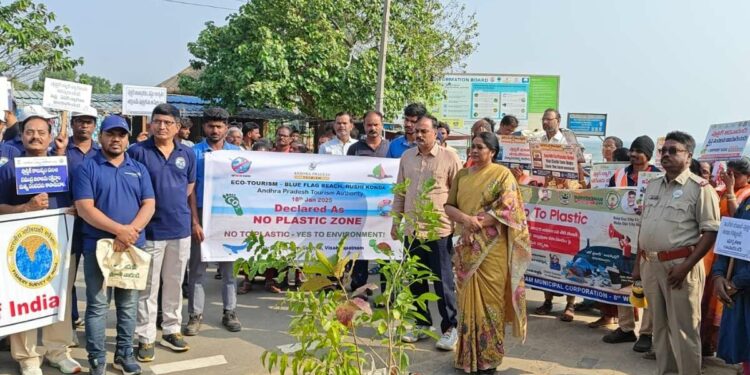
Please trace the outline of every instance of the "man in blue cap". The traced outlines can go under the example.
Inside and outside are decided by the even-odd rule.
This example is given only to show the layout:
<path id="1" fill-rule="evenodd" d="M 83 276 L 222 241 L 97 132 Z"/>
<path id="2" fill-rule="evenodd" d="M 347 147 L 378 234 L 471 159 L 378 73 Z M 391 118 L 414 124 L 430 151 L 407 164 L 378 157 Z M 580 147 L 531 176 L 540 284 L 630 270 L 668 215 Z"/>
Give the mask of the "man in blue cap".
<path id="1" fill-rule="evenodd" d="M 69 192 L 43 193 L 32 195 L 21 195 L 16 191 L 15 159 L 10 159 L 0 169 L 0 214 L 8 214 L 68 207 L 72 205 Z M 52 129 L 49 121 L 55 117 L 40 106 L 28 106 L 21 109 L 19 130 L 24 150 L 17 157 L 48 157 L 48 149 L 52 141 Z M 67 302 L 65 308 L 65 320 L 42 328 L 42 340 L 46 350 L 46 356 L 50 364 L 64 373 L 76 373 L 81 371 L 81 365 L 71 358 L 68 346 L 72 336 L 72 325 L 69 319 L 71 302 Z M 41 375 L 41 356 L 37 351 L 37 330 L 36 329 L 10 335 L 11 355 L 20 365 L 22 375 Z M 58 137 L 55 141 L 58 151 L 65 149 L 65 141 Z M 70 274 L 68 285 L 72 285 Z"/>
<path id="2" fill-rule="evenodd" d="M 156 209 L 153 217 L 146 228 L 146 245 L 144 250 L 152 255 L 152 266 L 145 290 L 141 292 L 138 304 L 138 321 L 136 332 L 139 341 L 137 359 L 142 362 L 152 361 L 155 356 L 154 344 L 156 339 L 159 285 L 162 281 L 161 309 L 163 313 L 161 345 L 177 352 L 185 352 L 190 349 L 180 333 L 182 317 L 182 300 L 181 285 L 190 253 L 191 223 L 191 213 L 187 200 L 193 189 L 196 177 L 196 166 L 195 155 L 192 149 L 179 142 L 176 136 L 180 128 L 179 109 L 167 103 L 156 105 L 152 113 L 150 127 L 151 137 L 130 147 L 127 152 L 129 156 L 145 165 L 149 171 L 156 198 Z"/>
<path id="3" fill-rule="evenodd" d="M 92 374 L 102 375 L 106 373 L 106 323 L 109 307 L 108 290 L 103 287 L 104 279 L 96 255 L 97 241 L 101 239 L 114 239 L 114 251 L 123 251 L 132 246 L 142 248 L 145 244 L 145 228 L 155 211 L 155 197 L 149 173 L 145 166 L 129 157 L 125 152 L 128 146 L 129 126 L 123 117 L 109 116 L 102 121 L 99 138 L 101 149 L 93 158 L 86 159 L 77 171 L 73 186 L 73 195 L 79 216 L 85 221 L 82 231 L 87 304 L 85 316 L 86 336 L 86 346 Z M 141 373 L 141 369 L 134 357 L 132 343 L 137 317 L 138 290 L 115 288 L 110 291 L 115 303 L 117 314 L 117 334 L 114 367 L 127 375 Z"/>

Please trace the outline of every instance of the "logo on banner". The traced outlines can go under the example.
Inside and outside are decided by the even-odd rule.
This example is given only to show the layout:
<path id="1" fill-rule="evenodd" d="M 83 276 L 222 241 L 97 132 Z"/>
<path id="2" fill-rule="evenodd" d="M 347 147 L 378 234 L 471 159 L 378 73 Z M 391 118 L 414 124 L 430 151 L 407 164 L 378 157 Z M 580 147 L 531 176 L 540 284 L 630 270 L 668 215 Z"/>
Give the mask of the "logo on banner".
<path id="1" fill-rule="evenodd" d="M 392 177 L 391 175 L 387 175 L 387 174 L 382 164 L 378 164 L 372 171 L 372 174 L 368 175 L 368 177 L 372 177 L 377 179 L 380 180 Z"/>
<path id="2" fill-rule="evenodd" d="M 177 157 L 175 161 L 176 166 L 180 169 L 184 169 L 186 166 L 186 160 L 182 157 Z"/>
<path id="3" fill-rule="evenodd" d="M 31 224 L 20 228 L 12 235 L 7 251 L 7 256 L 9 271 L 14 280 L 25 287 L 34 289 L 43 287 L 49 284 L 57 275 L 60 258 L 57 239 L 54 233 L 47 227 L 35 224 Z"/>
<path id="4" fill-rule="evenodd" d="M 242 157 L 238 157 L 234 159 L 233 159 L 231 163 L 231 167 L 234 172 L 241 174 L 247 173 L 250 170 L 252 162 Z"/>
<path id="5" fill-rule="evenodd" d="M 619 195 L 613 192 L 609 192 L 606 197 L 605 200 L 606 198 L 607 207 L 611 210 L 613 210 L 617 208 L 620 202 L 620 198 Z"/>
<path id="6" fill-rule="evenodd" d="M 309 170 L 314 172 L 317 167 L 318 163 L 316 162 L 311 162 L 308 167 Z"/>

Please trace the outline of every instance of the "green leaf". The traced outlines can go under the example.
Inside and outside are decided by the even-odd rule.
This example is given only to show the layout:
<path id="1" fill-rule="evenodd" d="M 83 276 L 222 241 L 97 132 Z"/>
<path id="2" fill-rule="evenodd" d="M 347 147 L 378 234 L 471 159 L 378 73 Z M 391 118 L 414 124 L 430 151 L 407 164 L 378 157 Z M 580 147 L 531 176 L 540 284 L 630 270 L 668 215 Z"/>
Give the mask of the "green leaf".
<path id="1" fill-rule="evenodd" d="M 286 370 L 287 368 L 288 356 L 287 354 L 283 354 L 280 356 L 279 371 L 281 375 L 285 375 Z"/>
<path id="2" fill-rule="evenodd" d="M 314 292 L 329 286 L 333 283 L 326 277 L 322 276 L 311 276 L 301 286 L 300 290 L 306 292 Z"/>

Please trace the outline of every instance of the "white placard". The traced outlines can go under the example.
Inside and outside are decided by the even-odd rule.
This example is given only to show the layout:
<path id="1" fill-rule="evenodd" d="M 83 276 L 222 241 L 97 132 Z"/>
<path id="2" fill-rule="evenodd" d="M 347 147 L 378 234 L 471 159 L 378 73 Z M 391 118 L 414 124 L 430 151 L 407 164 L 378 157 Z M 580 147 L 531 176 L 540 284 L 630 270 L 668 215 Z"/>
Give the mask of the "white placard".
<path id="1" fill-rule="evenodd" d="M 154 108 L 158 105 L 167 102 L 167 92 L 166 88 L 160 87 L 152 87 L 140 86 L 124 85 L 122 97 L 122 112 L 127 115 L 150 116 Z"/>
<path id="2" fill-rule="evenodd" d="M 45 78 L 43 101 L 43 107 L 53 109 L 68 111 L 77 111 L 84 112 L 91 102 L 92 86 L 73 82 L 54 79 L 49 78 Z"/>
<path id="3" fill-rule="evenodd" d="M 739 219 L 728 217 L 723 217 L 720 225 L 714 250 L 716 254 L 722 255 L 747 261 L 750 261 L 750 220 Z"/>
<path id="4" fill-rule="evenodd" d="M 0 111 L 5 111 L 10 109 L 10 108 L 11 86 L 10 82 L 8 81 L 6 77 L 0 77 Z"/>
<path id="5" fill-rule="evenodd" d="M 630 163 L 595 163 L 592 168 L 591 175 L 591 188 L 594 189 L 605 188 L 609 187 L 609 184 L 612 177 L 616 172 L 619 169 L 627 167 Z"/>

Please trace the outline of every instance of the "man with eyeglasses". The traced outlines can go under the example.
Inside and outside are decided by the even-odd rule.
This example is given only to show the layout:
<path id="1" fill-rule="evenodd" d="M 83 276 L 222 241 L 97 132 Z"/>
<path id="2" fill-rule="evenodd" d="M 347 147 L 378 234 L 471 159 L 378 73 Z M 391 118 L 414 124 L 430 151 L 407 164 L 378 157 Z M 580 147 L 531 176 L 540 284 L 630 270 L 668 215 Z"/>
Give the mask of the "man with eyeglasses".
<path id="1" fill-rule="evenodd" d="M 292 139 L 291 134 L 292 131 L 290 127 L 286 125 L 280 125 L 276 130 L 276 136 L 274 142 L 274 151 L 288 153 L 293 152 L 291 148 Z"/>
<path id="2" fill-rule="evenodd" d="M 145 229 L 146 233 L 145 251 L 152 255 L 151 267 L 146 287 L 139 295 L 137 325 L 135 331 L 139 341 L 136 357 L 140 362 L 151 362 L 155 356 L 156 325 L 158 308 L 157 304 L 160 282 L 162 283 L 161 308 L 163 320 L 161 325 L 162 333 L 161 345 L 177 352 L 183 352 L 189 349 L 180 332 L 182 317 L 182 297 L 181 286 L 190 254 L 191 214 L 187 199 L 192 192 L 196 179 L 196 165 L 195 154 L 192 149 L 182 144 L 176 136 L 181 126 L 178 109 L 172 105 L 165 103 L 156 106 L 152 112 L 150 127 L 151 138 L 130 147 L 127 152 L 130 157 L 146 166 L 149 172 L 155 195 L 156 202 L 155 213 Z"/>
<path id="3" fill-rule="evenodd" d="M 700 336 L 701 300 L 705 279 L 705 272 L 701 260 L 714 244 L 720 223 L 719 200 L 715 191 L 706 180 L 690 172 L 689 168 L 695 145 L 693 137 L 683 132 L 675 131 L 668 134 L 661 150 L 661 165 L 665 172 L 665 176 L 652 180 L 645 191 L 639 238 L 639 260 L 634 267 L 633 280 L 642 280 L 647 300 L 653 315 L 653 344 L 656 355 L 658 374 L 701 375 L 701 341 Z"/>

